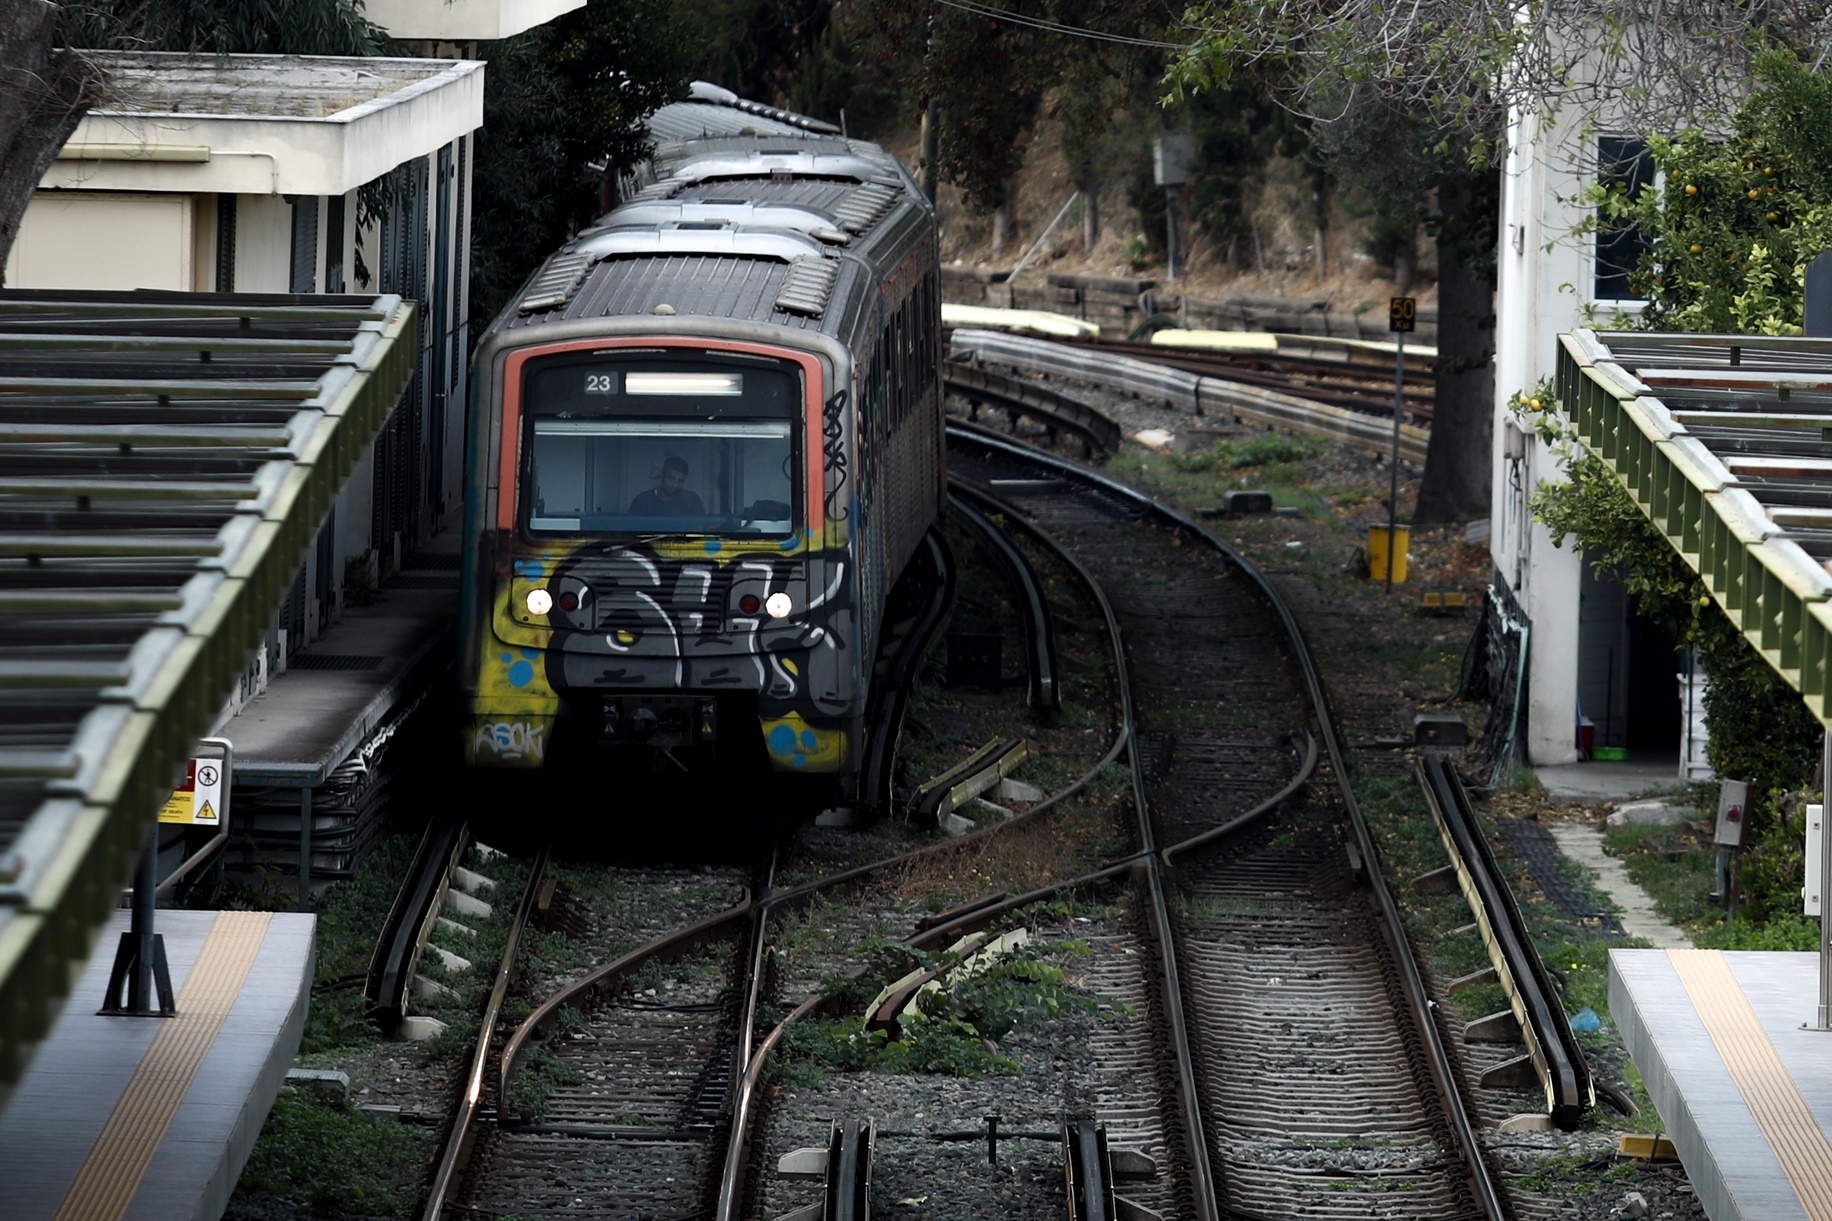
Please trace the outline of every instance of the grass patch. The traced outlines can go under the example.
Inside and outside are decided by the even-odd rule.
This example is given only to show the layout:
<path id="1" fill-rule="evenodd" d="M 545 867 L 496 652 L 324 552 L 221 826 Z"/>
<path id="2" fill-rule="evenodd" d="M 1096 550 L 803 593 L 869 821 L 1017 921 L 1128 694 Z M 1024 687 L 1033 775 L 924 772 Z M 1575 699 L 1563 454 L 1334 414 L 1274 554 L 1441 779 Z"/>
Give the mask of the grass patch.
<path id="1" fill-rule="evenodd" d="M 431 1137 L 428 1131 L 362 1112 L 328 1091 L 312 1088 L 287 1088 L 279 1093 L 237 1186 L 238 1194 L 277 1197 L 302 1206 L 314 1215 L 409 1216 L 417 1202 L 417 1186 Z"/>
<path id="2" fill-rule="evenodd" d="M 1708 823 L 1702 819 L 1670 827 L 1632 825 L 1606 829 L 1605 844 L 1609 854 L 1622 860 L 1629 877 L 1649 893 L 1662 917 L 1685 930 L 1700 948 L 1738 950 L 1814 951 L 1820 946 L 1817 923 L 1794 912 L 1781 913 L 1765 921 L 1752 921 L 1744 909 L 1736 920 L 1726 920 L 1726 909 L 1708 896 L 1716 887 L 1716 853 Z"/>

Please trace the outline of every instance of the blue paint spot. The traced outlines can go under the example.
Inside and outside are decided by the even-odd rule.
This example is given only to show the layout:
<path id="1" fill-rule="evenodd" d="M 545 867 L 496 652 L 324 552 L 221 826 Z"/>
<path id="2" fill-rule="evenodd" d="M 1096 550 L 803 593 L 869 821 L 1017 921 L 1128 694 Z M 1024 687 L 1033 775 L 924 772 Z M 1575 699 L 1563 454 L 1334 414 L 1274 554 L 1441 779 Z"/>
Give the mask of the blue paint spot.
<path id="1" fill-rule="evenodd" d="M 794 767 L 804 767 L 806 763 L 806 756 L 798 752 L 793 757 L 791 761 Z"/>
<path id="2" fill-rule="evenodd" d="M 505 664 L 511 663 L 513 660 L 513 654 L 506 652 L 501 655 L 501 661 Z"/>
<path id="3" fill-rule="evenodd" d="M 783 725 L 779 725 L 772 730 L 769 736 L 769 747 L 772 753 L 779 756 L 786 756 L 794 751 L 796 743 L 796 735 L 790 727 Z"/>
<path id="4" fill-rule="evenodd" d="M 800 540 L 793 536 L 781 540 L 778 547 L 785 552 L 794 551 L 798 545 Z"/>
<path id="5" fill-rule="evenodd" d="M 517 560 L 514 564 L 514 568 L 517 573 L 527 578 L 533 579 L 542 576 L 546 570 L 544 564 L 538 561 Z"/>
<path id="6" fill-rule="evenodd" d="M 524 648 L 522 651 L 522 656 L 527 659 L 532 660 L 538 659 L 540 655 L 539 649 Z"/>
<path id="7" fill-rule="evenodd" d="M 717 554 L 722 548 L 722 544 L 721 540 L 715 539 L 707 539 L 704 543 L 704 549 L 708 555 Z"/>
<path id="8" fill-rule="evenodd" d="M 534 675 L 534 669 L 531 663 L 527 661 L 518 661 L 509 667 L 508 676 L 511 685 L 518 688 L 525 686 L 532 682 Z"/>
<path id="9" fill-rule="evenodd" d="M 811 730 L 804 730 L 801 734 L 801 745 L 804 750 L 809 751 L 813 751 L 818 744 L 818 739 L 815 733 Z"/>

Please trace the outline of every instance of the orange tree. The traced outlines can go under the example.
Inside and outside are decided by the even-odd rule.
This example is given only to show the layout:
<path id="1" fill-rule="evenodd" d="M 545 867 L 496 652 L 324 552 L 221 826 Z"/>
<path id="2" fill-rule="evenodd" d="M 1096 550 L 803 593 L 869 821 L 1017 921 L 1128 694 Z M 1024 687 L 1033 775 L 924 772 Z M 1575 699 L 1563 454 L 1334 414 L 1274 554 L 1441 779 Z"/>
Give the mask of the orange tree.
<path id="1" fill-rule="evenodd" d="M 1790 49 L 1773 44 L 1757 53 L 1754 64 L 1755 86 L 1735 114 L 1728 134 L 1716 135 L 1694 129 L 1674 137 L 1650 136 L 1650 152 L 1665 181 L 1631 198 L 1593 186 L 1592 198 L 1606 220 L 1636 222 L 1653 240 L 1651 252 L 1634 275 L 1634 284 L 1650 301 L 1642 325 L 1660 331 L 1769 334 L 1800 334 L 1804 268 L 1818 254 L 1832 248 L 1832 82 Z"/>

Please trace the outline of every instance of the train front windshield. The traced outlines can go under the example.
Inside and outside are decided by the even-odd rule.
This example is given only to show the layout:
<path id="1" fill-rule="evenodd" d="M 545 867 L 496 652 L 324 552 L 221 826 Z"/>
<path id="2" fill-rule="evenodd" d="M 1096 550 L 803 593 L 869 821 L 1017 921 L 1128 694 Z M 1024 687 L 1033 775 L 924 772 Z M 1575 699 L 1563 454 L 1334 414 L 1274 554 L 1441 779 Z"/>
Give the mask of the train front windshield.
<path id="1" fill-rule="evenodd" d="M 695 361 L 619 358 L 608 355 L 546 363 L 528 373 L 525 448 L 531 457 L 523 510 L 531 533 L 627 538 L 671 534 L 713 534 L 730 537 L 787 537 L 797 528 L 796 408 L 799 398 L 799 373 L 777 362 Z"/>

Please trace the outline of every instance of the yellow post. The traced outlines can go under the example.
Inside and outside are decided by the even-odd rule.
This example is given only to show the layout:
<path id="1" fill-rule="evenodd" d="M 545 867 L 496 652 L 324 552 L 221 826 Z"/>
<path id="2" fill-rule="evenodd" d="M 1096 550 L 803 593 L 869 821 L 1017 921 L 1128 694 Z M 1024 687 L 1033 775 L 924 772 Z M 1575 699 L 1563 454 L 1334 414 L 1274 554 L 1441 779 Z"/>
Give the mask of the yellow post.
<path id="1" fill-rule="evenodd" d="M 1368 527 L 1367 550 L 1370 579 L 1402 584 L 1406 581 L 1409 541 L 1409 526 L 1399 525 L 1392 528 L 1391 537 L 1387 526 L 1372 526 Z M 1391 556 L 1391 572 L 1389 580 L 1389 560 Z"/>

